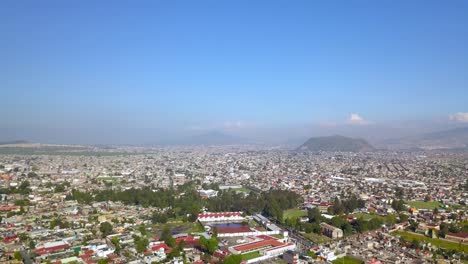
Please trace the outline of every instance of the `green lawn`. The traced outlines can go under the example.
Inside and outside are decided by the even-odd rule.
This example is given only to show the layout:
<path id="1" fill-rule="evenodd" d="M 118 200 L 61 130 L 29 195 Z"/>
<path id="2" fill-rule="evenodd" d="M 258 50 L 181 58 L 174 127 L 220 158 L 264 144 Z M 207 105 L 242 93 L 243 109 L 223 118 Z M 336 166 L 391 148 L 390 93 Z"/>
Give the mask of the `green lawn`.
<path id="1" fill-rule="evenodd" d="M 311 241 L 317 244 L 323 244 L 329 242 L 331 239 L 328 237 L 323 235 L 312 233 L 301 233 L 302 235 Z"/>
<path id="2" fill-rule="evenodd" d="M 457 251 L 461 251 L 465 253 L 468 253 L 468 245 L 454 242 L 450 242 L 445 240 L 439 239 L 435 239 L 427 237 L 426 236 L 412 233 L 400 231 L 397 231 L 393 234 L 399 235 L 405 239 L 405 241 L 411 242 L 411 241 L 415 240 L 428 242 L 435 246 L 442 248 L 448 249 L 452 249 Z"/>
<path id="3" fill-rule="evenodd" d="M 346 257 L 336 259 L 331 263 L 336 264 L 360 264 L 364 263 L 364 262 L 358 259 L 353 258 L 348 256 L 344 256 Z"/>
<path id="4" fill-rule="evenodd" d="M 262 255 L 258 252 L 260 251 L 256 251 L 252 252 L 240 255 L 242 256 L 242 260 L 244 261 L 256 258 L 261 256 Z"/>
<path id="5" fill-rule="evenodd" d="M 418 209 L 429 209 L 431 210 L 435 208 L 439 208 L 442 204 L 440 202 L 434 201 L 427 202 L 421 201 L 408 201 L 410 202 L 406 202 L 412 207 L 414 207 Z"/>
<path id="6" fill-rule="evenodd" d="M 297 209 L 288 209 L 283 212 L 283 219 L 291 218 L 290 219 L 301 217 L 304 216 L 307 216 L 307 212 L 303 210 Z"/>

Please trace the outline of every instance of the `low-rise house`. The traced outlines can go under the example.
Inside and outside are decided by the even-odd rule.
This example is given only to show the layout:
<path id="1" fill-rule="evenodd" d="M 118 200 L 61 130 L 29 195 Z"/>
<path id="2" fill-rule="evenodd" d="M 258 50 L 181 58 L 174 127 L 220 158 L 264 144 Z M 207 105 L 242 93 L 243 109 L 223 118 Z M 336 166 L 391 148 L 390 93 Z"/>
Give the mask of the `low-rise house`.
<path id="1" fill-rule="evenodd" d="M 325 235 L 333 239 L 335 239 L 343 237 L 343 231 L 339 228 L 333 226 L 326 223 L 321 223 L 320 225 L 322 228 Z"/>

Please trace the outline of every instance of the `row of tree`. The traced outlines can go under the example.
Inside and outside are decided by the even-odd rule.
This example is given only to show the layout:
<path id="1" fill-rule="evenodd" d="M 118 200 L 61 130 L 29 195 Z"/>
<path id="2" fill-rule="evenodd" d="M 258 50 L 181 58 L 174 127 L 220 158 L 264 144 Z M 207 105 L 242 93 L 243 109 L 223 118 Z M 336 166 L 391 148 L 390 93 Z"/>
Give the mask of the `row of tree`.
<path id="1" fill-rule="evenodd" d="M 295 192 L 284 190 L 271 190 L 259 193 L 250 192 L 246 197 L 243 193 L 236 192 L 232 190 L 226 190 L 220 191 L 217 197 L 202 200 L 191 183 L 175 189 L 158 189 L 154 190 L 148 187 L 140 189 L 116 190 L 109 189 L 105 190 L 98 190 L 91 192 L 86 192 L 74 189 L 66 197 L 67 200 L 76 200 L 80 203 L 89 204 L 93 202 L 112 201 L 119 201 L 125 204 L 159 208 L 151 217 L 152 223 L 164 223 L 173 218 L 181 218 L 192 222 L 196 220 L 198 214 L 201 210 L 204 207 L 213 212 L 226 211 L 242 211 L 248 214 L 256 212 L 261 212 L 282 222 L 284 210 L 297 207 L 302 202 L 302 198 Z"/>

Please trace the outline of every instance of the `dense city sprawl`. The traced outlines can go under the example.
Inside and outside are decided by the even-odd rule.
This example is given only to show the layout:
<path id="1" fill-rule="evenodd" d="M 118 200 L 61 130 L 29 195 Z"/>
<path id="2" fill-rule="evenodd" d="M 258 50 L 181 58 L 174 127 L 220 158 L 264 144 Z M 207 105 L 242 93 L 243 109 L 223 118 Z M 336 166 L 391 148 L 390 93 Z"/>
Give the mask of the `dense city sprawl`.
<path id="1" fill-rule="evenodd" d="M 257 146 L 226 146 L 218 147 L 101 148 L 84 151 L 73 149 L 65 151 L 5 151 L 0 157 L 0 260 L 7 263 L 280 263 L 419 263 L 468 261 L 468 154 L 461 152 L 400 152 L 378 151 L 365 153 L 321 152 L 310 153 Z"/>

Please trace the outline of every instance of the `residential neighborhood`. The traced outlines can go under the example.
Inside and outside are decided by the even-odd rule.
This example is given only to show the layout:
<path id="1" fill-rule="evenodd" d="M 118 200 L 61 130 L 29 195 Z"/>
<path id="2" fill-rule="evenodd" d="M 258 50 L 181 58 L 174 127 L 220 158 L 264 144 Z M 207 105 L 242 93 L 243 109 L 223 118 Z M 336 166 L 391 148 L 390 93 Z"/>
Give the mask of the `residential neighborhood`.
<path id="1" fill-rule="evenodd" d="M 351 260 L 368 263 L 403 263 L 463 260 L 468 258 L 467 183 L 468 163 L 465 154 L 439 153 L 299 153 L 248 146 L 231 147 L 143 149 L 128 148 L 108 150 L 98 149 L 93 153 L 72 152 L 62 155 L 51 154 L 31 155 L 9 154 L 0 155 L 1 226 L 0 257 L 3 262 L 46 263 L 181 263 L 273 263 L 313 263 Z"/>

